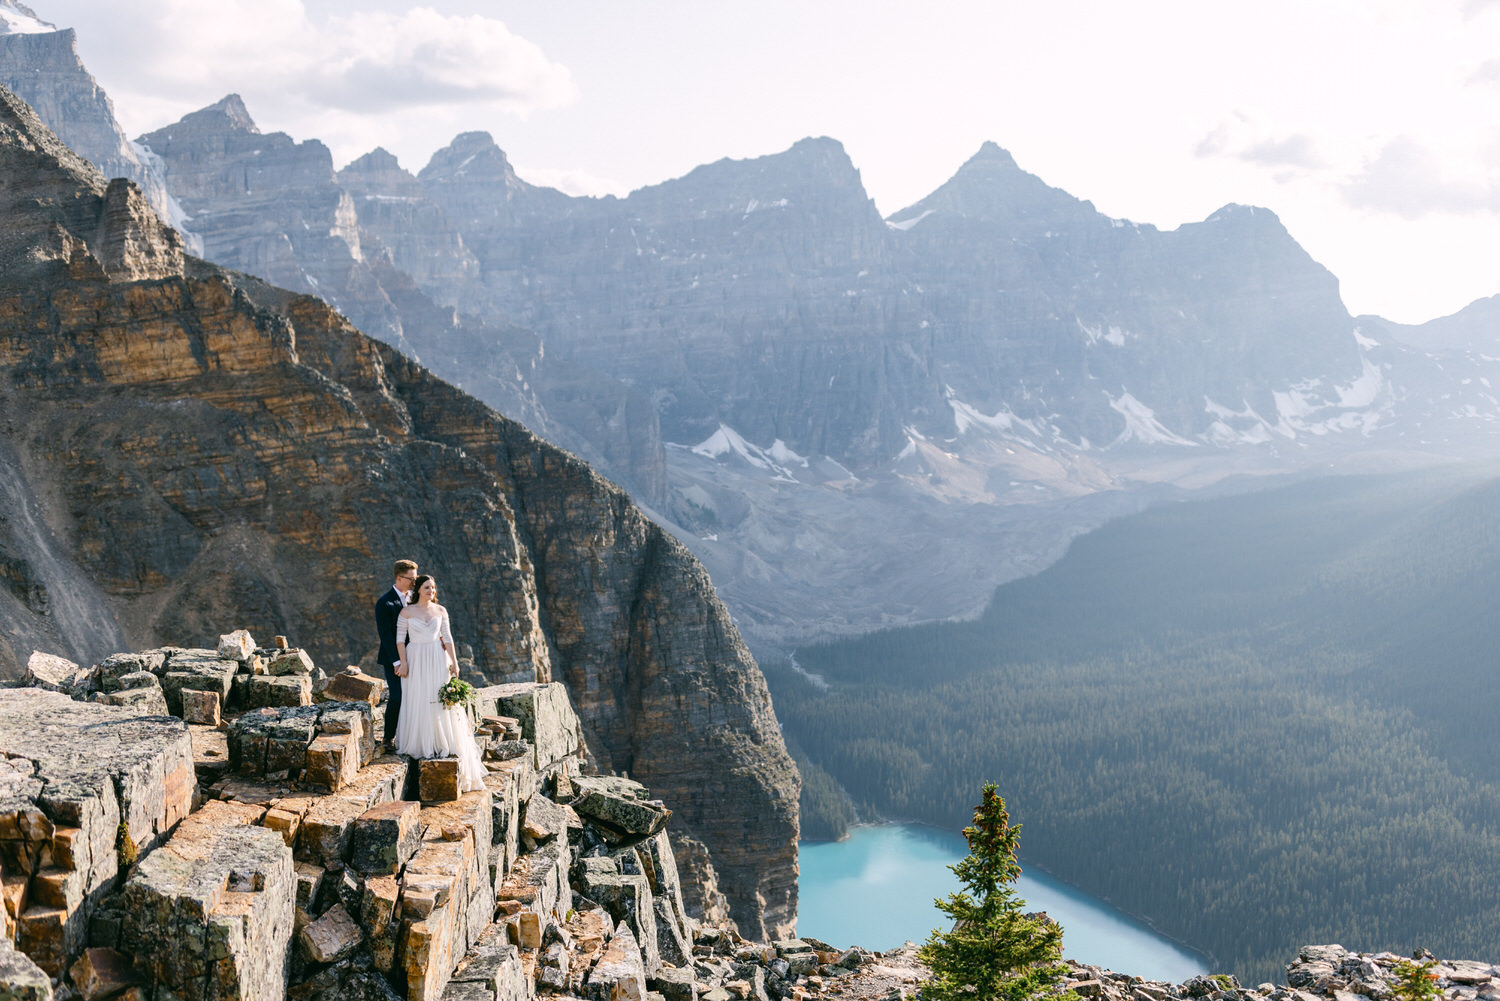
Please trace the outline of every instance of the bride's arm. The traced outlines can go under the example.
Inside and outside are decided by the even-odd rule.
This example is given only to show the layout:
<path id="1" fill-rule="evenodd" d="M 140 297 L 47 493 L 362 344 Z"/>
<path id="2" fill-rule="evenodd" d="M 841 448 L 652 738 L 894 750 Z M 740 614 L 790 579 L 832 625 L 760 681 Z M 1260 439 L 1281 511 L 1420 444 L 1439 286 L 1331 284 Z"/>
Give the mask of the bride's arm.
<path id="1" fill-rule="evenodd" d="M 443 641 L 443 647 L 448 657 L 450 674 L 455 677 L 459 674 L 454 644 L 451 632 L 449 617 L 445 608 L 442 614 L 441 629 Z"/>
<path id="2" fill-rule="evenodd" d="M 397 619 L 396 629 L 397 637 L 396 642 L 397 662 L 393 669 L 398 677 L 407 677 L 407 664 L 405 648 L 405 640 L 407 636 L 408 624 L 408 616 L 400 614 Z"/>

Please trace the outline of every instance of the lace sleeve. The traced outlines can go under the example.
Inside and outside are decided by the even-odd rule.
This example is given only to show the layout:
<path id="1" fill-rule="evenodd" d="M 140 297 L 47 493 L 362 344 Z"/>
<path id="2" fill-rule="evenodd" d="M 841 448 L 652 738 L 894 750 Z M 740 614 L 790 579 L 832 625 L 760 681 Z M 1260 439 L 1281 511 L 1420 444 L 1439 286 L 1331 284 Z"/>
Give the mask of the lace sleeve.
<path id="1" fill-rule="evenodd" d="M 445 609 L 442 615 L 441 630 L 448 649 L 454 650 L 454 643 L 451 631 L 448 613 Z"/>
<path id="2" fill-rule="evenodd" d="M 396 626 L 396 641 L 399 643 L 404 643 L 408 634 L 408 617 L 404 616 L 398 616 Z"/>

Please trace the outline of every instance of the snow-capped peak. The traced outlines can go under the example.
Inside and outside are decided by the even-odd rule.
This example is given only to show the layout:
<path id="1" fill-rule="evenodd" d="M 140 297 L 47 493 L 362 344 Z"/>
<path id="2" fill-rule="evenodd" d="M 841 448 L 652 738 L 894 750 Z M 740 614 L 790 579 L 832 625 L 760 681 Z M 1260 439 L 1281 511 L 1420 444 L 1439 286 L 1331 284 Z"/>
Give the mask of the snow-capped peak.
<path id="1" fill-rule="evenodd" d="M 57 26 L 41 20 L 30 8 L 13 0 L 0 0 L 0 35 L 9 34 L 31 34 L 50 33 L 58 30 Z"/>

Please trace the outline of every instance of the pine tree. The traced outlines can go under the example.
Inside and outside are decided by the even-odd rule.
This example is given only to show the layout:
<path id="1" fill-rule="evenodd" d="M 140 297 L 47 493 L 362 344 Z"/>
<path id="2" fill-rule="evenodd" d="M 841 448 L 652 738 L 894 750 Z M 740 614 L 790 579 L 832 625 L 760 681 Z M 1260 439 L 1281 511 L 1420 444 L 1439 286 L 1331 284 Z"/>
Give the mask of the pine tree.
<path id="1" fill-rule="evenodd" d="M 950 932 L 934 931 L 919 955 L 932 971 L 932 980 L 923 986 L 923 996 L 939 1000 L 987 1001 L 1001 998 L 1019 1001 L 1058 981 L 1065 969 L 1060 967 L 1062 930 L 1054 921 L 1022 914 L 1024 903 L 1011 887 L 1022 872 L 1016 857 L 1021 827 L 1011 825 L 1004 802 L 994 783 L 986 783 L 971 826 L 963 831 L 971 852 L 950 868 L 967 888 L 934 902 L 937 908 L 954 920 Z"/>

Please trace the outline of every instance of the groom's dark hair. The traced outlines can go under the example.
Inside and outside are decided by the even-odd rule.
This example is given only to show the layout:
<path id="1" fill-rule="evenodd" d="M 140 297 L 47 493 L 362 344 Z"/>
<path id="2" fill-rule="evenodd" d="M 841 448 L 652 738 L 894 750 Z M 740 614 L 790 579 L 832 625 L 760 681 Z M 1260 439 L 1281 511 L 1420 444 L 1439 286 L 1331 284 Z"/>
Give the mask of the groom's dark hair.
<path id="1" fill-rule="evenodd" d="M 399 578 L 408 572 L 415 573 L 418 569 L 418 565 L 413 561 L 405 559 L 401 559 L 394 562 L 393 577 Z"/>

